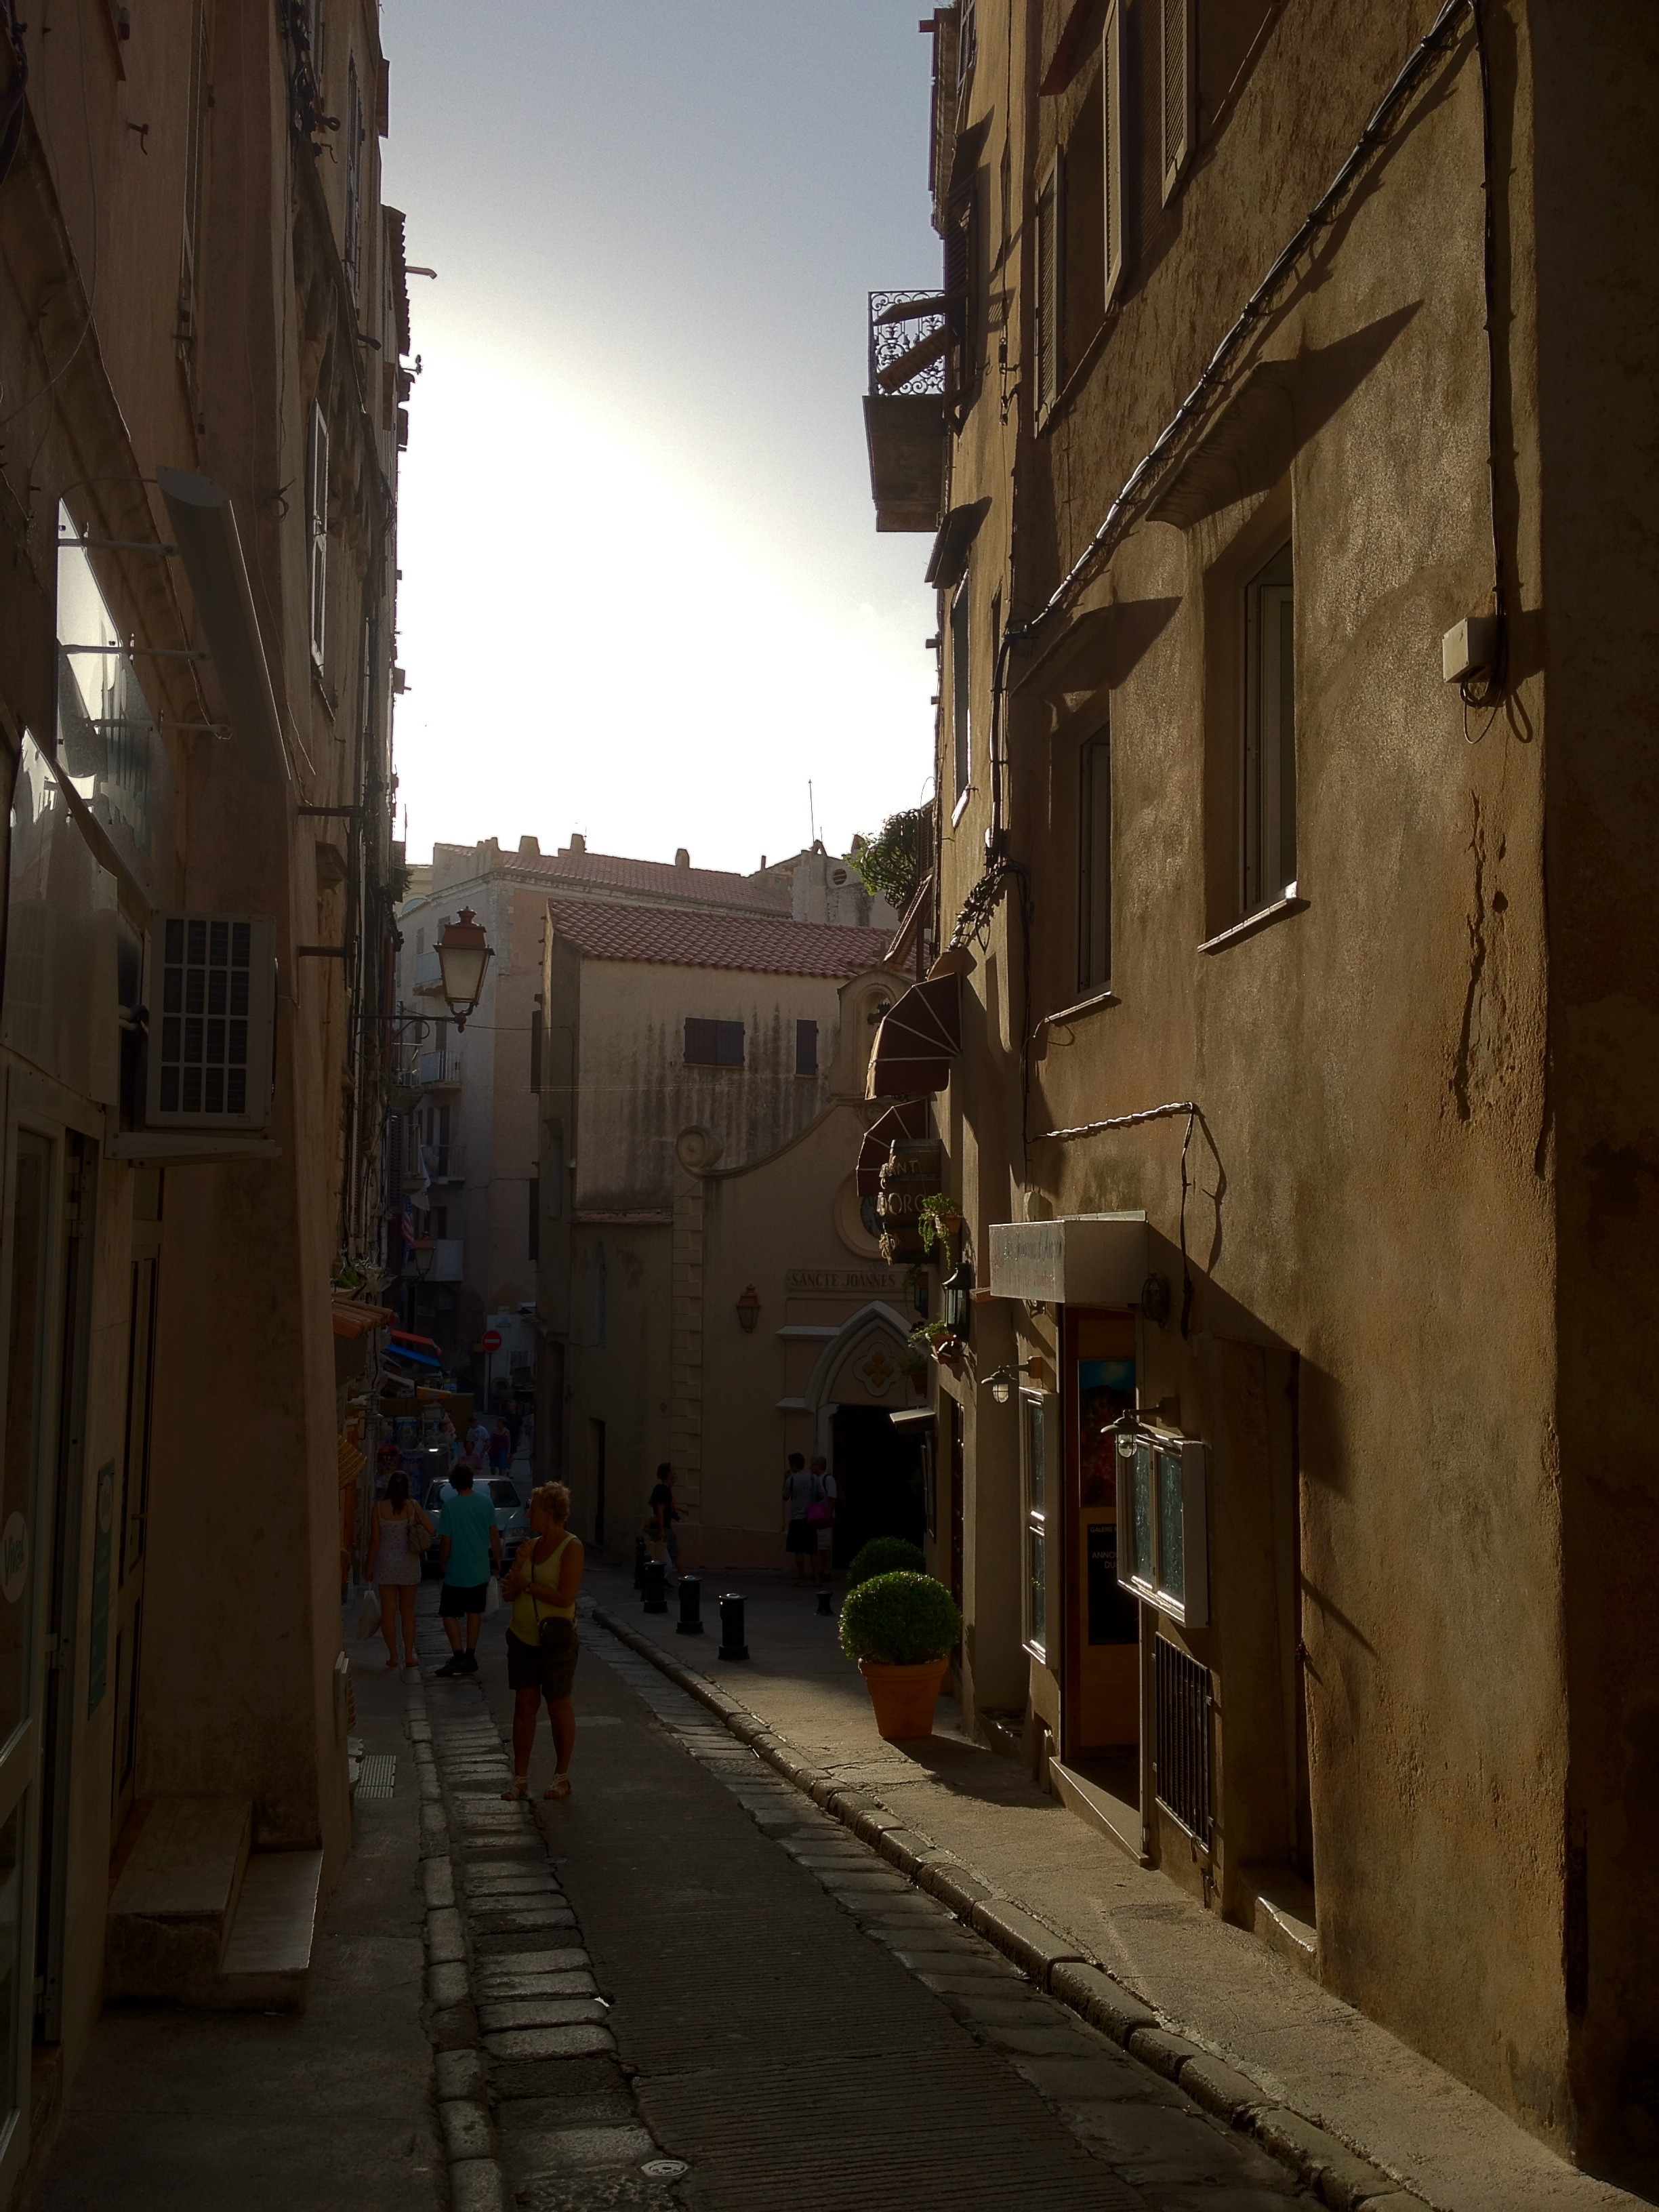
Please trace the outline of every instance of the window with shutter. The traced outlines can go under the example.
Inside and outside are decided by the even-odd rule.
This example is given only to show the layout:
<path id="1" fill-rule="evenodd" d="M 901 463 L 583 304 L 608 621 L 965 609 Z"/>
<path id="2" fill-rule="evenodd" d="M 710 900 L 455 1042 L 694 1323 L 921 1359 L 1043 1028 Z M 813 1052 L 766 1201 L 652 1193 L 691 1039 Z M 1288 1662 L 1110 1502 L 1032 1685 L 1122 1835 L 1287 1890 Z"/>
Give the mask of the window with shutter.
<path id="1" fill-rule="evenodd" d="M 328 428 L 320 406 L 314 402 L 312 407 L 307 476 L 307 501 L 309 543 L 309 592 L 311 647 L 313 661 L 319 671 L 325 664 L 328 519 Z"/>
<path id="2" fill-rule="evenodd" d="M 970 653 L 970 608 L 968 578 L 964 576 L 957 592 L 951 614 L 951 696 L 953 744 L 954 803 L 957 811 L 965 804 L 971 780 Z"/>
<path id="3" fill-rule="evenodd" d="M 1245 915 L 1294 894 L 1297 878 L 1295 712 L 1294 708 L 1294 580 L 1291 546 L 1287 543 L 1248 585 L 1245 595 L 1245 680 L 1239 782 L 1241 836 L 1241 910 Z"/>
<path id="4" fill-rule="evenodd" d="M 530 1088 L 532 1092 L 539 1092 L 542 1087 L 544 1019 L 541 1009 L 532 1009 L 530 1043 Z"/>
<path id="5" fill-rule="evenodd" d="M 185 199 L 176 340 L 179 356 L 190 373 L 193 388 L 197 366 L 194 356 L 198 313 L 198 275 L 206 138 L 206 118 L 210 95 L 207 11 L 198 0 L 192 22 L 189 103 L 186 122 Z"/>
<path id="6" fill-rule="evenodd" d="M 1034 367 L 1035 404 L 1040 414 L 1051 405 L 1059 388 L 1059 329 L 1060 293 L 1059 274 L 1060 166 L 1056 161 L 1038 189 L 1035 225 Z"/>
<path id="7" fill-rule="evenodd" d="M 1191 155 L 1194 125 L 1194 0 L 1160 0 L 1162 23 L 1162 195 L 1166 203 L 1174 191 Z"/>
<path id="8" fill-rule="evenodd" d="M 1084 741 L 1079 755 L 1079 989 L 1083 994 L 1102 991 L 1109 987 L 1111 969 L 1111 800 L 1109 734 L 1103 729 Z"/>
<path id="9" fill-rule="evenodd" d="M 362 168 L 364 138 L 363 110 L 355 54 L 349 58 L 345 158 L 345 210 L 343 263 L 348 284 L 353 301 L 357 297 L 360 277 L 362 232 Z"/>
<path id="10" fill-rule="evenodd" d="M 818 1072 L 817 1042 L 818 1025 L 815 1020 L 798 1020 L 795 1024 L 796 1048 L 795 1071 L 798 1076 L 816 1076 Z"/>
<path id="11" fill-rule="evenodd" d="M 1123 270 L 1123 193 L 1125 172 L 1122 118 L 1123 46 L 1122 0 L 1110 0 L 1105 21 L 1102 77 L 1103 120 L 1103 183 L 1104 210 L 1105 305 L 1112 306 Z"/>
<path id="12" fill-rule="evenodd" d="M 684 1023 L 684 1063 L 689 1066 L 741 1068 L 744 1065 L 744 1023 L 688 1018 Z"/>

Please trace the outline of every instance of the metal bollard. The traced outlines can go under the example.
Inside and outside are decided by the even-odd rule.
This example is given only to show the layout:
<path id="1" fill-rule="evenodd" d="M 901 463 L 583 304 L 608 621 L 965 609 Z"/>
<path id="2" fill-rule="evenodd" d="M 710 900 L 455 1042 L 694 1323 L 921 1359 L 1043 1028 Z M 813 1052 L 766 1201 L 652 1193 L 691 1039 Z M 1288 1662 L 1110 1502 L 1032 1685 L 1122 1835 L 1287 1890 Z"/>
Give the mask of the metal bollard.
<path id="1" fill-rule="evenodd" d="M 819 1589 L 817 1594 L 817 1613 L 819 1617 L 832 1618 L 832 1591 L 829 1585 Z"/>
<path id="2" fill-rule="evenodd" d="M 660 1561 L 647 1561 L 644 1571 L 644 1612 L 649 1614 L 665 1614 L 668 1610 L 665 1592 L 665 1565 Z"/>
<path id="3" fill-rule="evenodd" d="M 695 1575 L 685 1575 L 681 1577 L 678 1591 L 679 1617 L 676 1632 L 684 1635 L 702 1635 L 704 1632 L 700 1610 L 701 1589 L 700 1577 Z"/>
<path id="4" fill-rule="evenodd" d="M 721 1642 L 717 1656 L 723 1660 L 748 1660 L 750 1654 L 744 1638 L 744 1598 L 738 1593 L 722 1594 L 719 1601 L 721 1626 Z"/>
<path id="5" fill-rule="evenodd" d="M 646 1540 L 643 1536 L 635 1536 L 633 1585 L 636 1592 L 643 1593 L 647 1554 Z"/>

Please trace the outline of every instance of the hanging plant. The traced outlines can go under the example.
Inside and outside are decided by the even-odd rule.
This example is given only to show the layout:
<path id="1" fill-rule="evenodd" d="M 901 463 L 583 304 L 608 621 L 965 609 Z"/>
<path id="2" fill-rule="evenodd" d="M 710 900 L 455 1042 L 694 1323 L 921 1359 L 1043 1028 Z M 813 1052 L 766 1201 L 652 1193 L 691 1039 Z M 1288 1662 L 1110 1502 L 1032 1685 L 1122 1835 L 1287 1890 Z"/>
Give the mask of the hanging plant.
<path id="1" fill-rule="evenodd" d="M 951 1240 L 958 1234 L 963 1222 L 958 1204 L 950 1194 L 937 1193 L 922 1199 L 917 1211 L 917 1231 L 925 1252 L 932 1254 L 937 1243 L 943 1250 L 943 1264 L 948 1268 L 951 1264 Z"/>

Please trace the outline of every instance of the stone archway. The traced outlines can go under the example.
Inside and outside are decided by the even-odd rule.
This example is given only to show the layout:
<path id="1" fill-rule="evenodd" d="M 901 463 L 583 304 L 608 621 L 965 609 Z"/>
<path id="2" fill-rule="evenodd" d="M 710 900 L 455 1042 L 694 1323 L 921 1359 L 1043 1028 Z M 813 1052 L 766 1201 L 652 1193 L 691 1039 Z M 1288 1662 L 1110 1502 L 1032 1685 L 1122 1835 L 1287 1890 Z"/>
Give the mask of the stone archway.
<path id="1" fill-rule="evenodd" d="M 882 1301 L 871 1301 L 849 1317 L 822 1350 L 806 1388 L 804 1402 L 814 1417 L 816 1447 L 836 1477 L 842 1501 L 836 1529 L 836 1564 L 842 1566 L 867 1534 L 910 1533 L 913 1519 L 920 1533 L 920 1465 L 912 1436 L 893 1428 L 888 1416 L 910 1403 L 909 1386 L 899 1356 L 908 1342 L 911 1326 L 901 1311 Z"/>

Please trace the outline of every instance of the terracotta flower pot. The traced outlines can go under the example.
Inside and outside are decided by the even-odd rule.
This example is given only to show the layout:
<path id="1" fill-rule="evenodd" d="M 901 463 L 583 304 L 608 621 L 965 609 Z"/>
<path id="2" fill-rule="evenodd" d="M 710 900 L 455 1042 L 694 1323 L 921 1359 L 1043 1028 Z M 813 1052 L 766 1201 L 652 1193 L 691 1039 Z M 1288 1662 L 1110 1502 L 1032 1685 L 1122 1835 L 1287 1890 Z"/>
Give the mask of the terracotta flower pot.
<path id="1" fill-rule="evenodd" d="M 862 1659 L 858 1663 L 869 1690 L 879 1735 L 885 1740 L 906 1740 L 931 1735 L 937 1700 L 948 1662 L 947 1656 L 910 1665 L 886 1665 Z"/>

